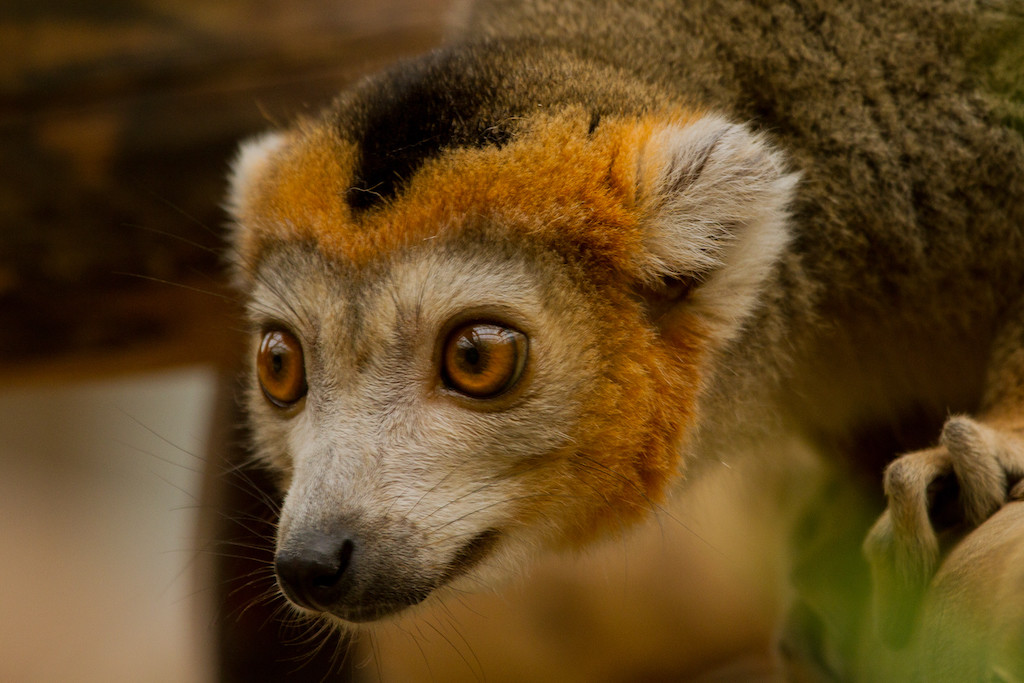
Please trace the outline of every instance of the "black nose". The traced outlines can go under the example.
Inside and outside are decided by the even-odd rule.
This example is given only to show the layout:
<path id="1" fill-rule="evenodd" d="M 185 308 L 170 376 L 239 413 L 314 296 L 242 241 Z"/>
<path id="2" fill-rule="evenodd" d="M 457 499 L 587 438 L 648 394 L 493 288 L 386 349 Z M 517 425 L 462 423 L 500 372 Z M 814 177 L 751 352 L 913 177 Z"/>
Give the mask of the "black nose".
<path id="1" fill-rule="evenodd" d="M 275 559 L 275 569 L 279 585 L 287 597 L 297 605 L 319 611 L 325 611 L 342 599 L 349 590 L 352 584 L 350 567 L 356 544 L 350 535 L 343 532 L 330 534 L 317 531 L 307 531 L 291 538 L 288 546 L 278 550 Z"/>

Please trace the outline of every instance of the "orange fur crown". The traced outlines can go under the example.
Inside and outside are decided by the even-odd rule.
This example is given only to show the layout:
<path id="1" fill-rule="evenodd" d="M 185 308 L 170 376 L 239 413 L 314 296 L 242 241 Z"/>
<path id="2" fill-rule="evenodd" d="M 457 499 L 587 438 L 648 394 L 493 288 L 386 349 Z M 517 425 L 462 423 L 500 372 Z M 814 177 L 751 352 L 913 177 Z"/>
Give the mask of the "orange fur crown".
<path id="1" fill-rule="evenodd" d="M 236 201 L 248 231 L 236 246 L 244 264 L 254 265 L 265 245 L 278 240 L 312 241 L 326 257 L 359 266 L 415 243 L 449 233 L 480 219 L 525 231 L 530 239 L 568 254 L 583 253 L 591 260 L 618 268 L 635 264 L 642 247 L 641 219 L 644 208 L 638 189 L 647 186 L 638 154 L 657 128 L 670 124 L 684 125 L 698 116 L 685 111 L 659 116 L 605 118 L 592 134 L 587 135 L 588 116 L 580 107 L 570 107 L 558 113 L 537 116 L 523 124 L 517 136 L 503 147 L 455 148 L 426 161 L 406 182 L 403 192 L 368 211 L 354 212 L 345 199 L 350 191 L 373 192 L 373 188 L 352 188 L 354 169 L 359 153 L 356 145 L 340 138 L 329 126 L 306 121 L 286 135 Z"/>

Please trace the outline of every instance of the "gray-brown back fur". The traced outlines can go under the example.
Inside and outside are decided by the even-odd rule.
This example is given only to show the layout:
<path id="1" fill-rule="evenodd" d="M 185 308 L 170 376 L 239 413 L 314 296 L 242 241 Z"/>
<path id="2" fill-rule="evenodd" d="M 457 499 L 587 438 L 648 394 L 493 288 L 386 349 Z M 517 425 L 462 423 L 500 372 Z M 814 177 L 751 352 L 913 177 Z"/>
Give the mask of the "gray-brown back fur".
<path id="1" fill-rule="evenodd" d="M 1017 131 L 998 124 L 983 76 L 971 60 L 987 24 L 1009 16 L 1013 6 L 967 2 L 895 2 L 768 1 L 666 2 L 480 2 L 466 16 L 462 35 L 504 40 L 525 36 L 625 70 L 657 90 L 767 130 L 802 174 L 793 223 L 796 238 L 766 311 L 748 344 L 773 347 L 784 339 L 800 344 L 808 325 L 820 325 L 823 332 L 800 351 L 819 375 L 841 367 L 855 385 L 867 373 L 883 373 L 869 383 L 899 385 L 890 397 L 864 386 L 864 421 L 909 409 L 909 405 L 925 399 L 937 412 L 977 401 L 985 352 L 1005 307 L 1020 295 L 1024 252 L 1024 146 Z M 962 369 L 951 385 L 921 388 L 920 383 L 936 383 L 937 365 Z M 819 394 L 810 377 L 793 388 L 815 396 L 806 407 L 813 423 Z M 825 408 L 816 427 L 828 432 L 841 421 Z M 917 354 L 923 363 L 907 365 L 902 359 Z M 877 398 L 884 404 L 876 410 L 866 405 Z"/>

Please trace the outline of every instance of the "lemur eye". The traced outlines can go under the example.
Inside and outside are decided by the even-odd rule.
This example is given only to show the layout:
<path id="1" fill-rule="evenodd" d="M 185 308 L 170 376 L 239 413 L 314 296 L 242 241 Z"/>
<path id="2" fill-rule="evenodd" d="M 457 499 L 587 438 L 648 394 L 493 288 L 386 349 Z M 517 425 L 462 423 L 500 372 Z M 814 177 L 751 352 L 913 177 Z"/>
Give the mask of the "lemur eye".
<path id="1" fill-rule="evenodd" d="M 264 332 L 257 355 L 257 372 L 261 388 L 266 397 L 271 403 L 280 408 L 287 408 L 299 401 L 307 392 L 302 345 L 292 333 L 279 329 Z"/>
<path id="2" fill-rule="evenodd" d="M 519 379 L 526 364 L 527 352 L 527 337 L 517 330 L 490 323 L 477 322 L 464 325 L 454 330 L 447 338 L 442 355 L 442 378 L 449 387 L 472 398 L 492 398 L 511 388 Z"/>

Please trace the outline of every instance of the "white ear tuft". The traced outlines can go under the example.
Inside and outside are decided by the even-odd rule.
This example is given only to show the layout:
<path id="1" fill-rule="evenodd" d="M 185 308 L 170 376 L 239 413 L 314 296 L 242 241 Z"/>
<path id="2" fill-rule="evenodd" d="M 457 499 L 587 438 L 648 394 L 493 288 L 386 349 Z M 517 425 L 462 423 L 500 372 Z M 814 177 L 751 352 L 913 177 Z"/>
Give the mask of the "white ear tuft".
<path id="1" fill-rule="evenodd" d="M 640 263 L 641 275 L 645 280 L 686 279 L 699 283 L 688 295 L 687 305 L 695 307 L 720 339 L 732 337 L 751 310 L 789 241 L 788 208 L 799 176 L 786 170 L 782 155 L 745 126 L 731 123 L 712 114 L 685 126 L 669 126 L 654 134 L 640 155 L 640 199 L 647 207 L 644 228 L 644 254 Z"/>
<path id="2" fill-rule="evenodd" d="M 283 133 L 271 131 L 251 138 L 242 143 L 231 165 L 225 208 L 236 220 L 240 218 L 246 199 L 269 160 L 285 143 L 286 137 Z"/>

